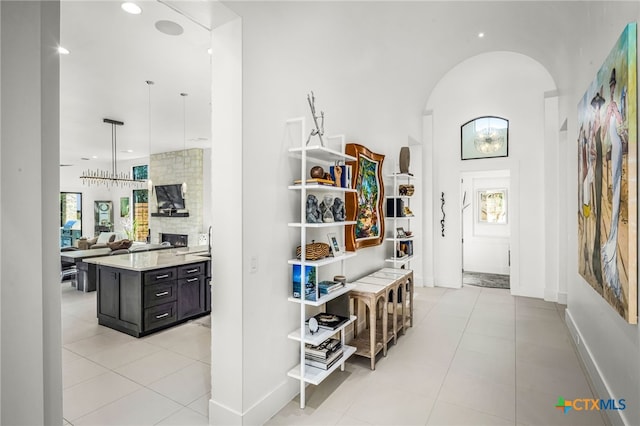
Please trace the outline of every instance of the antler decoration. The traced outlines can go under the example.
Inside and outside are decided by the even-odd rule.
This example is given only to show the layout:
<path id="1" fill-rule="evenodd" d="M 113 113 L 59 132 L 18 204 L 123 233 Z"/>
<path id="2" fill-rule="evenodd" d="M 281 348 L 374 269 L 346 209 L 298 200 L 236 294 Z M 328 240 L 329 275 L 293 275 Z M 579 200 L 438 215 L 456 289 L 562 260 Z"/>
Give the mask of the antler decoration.
<path id="1" fill-rule="evenodd" d="M 316 127 L 311 132 L 307 140 L 306 144 L 308 144 L 312 136 L 318 136 L 320 141 L 320 145 L 324 147 L 324 142 L 322 138 L 324 131 L 324 113 L 322 110 L 320 113 L 320 117 L 317 116 L 315 108 L 315 96 L 312 90 L 310 96 L 308 93 L 307 98 L 311 111 L 314 122 Z M 320 118 L 320 126 L 318 123 L 318 118 Z"/>

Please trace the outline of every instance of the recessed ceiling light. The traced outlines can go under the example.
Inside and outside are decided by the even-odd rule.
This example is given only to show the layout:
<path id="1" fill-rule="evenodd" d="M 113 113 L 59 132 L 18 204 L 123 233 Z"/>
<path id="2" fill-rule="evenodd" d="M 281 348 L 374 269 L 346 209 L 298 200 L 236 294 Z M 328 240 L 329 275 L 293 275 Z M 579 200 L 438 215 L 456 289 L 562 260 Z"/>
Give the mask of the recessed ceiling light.
<path id="1" fill-rule="evenodd" d="M 183 27 L 175 22 L 167 20 L 161 20 L 154 23 L 157 30 L 165 34 L 174 36 L 181 35 L 184 31 Z"/>
<path id="2" fill-rule="evenodd" d="M 121 4 L 121 8 L 128 13 L 137 15 L 141 13 L 142 9 L 136 4 L 132 2 L 125 2 Z"/>
<path id="3" fill-rule="evenodd" d="M 60 54 L 67 55 L 70 53 L 69 50 L 61 46 L 58 46 L 58 49 L 57 49 Z"/>
<path id="4" fill-rule="evenodd" d="M 131 149 L 129 149 L 125 150 L 121 151 L 121 152 L 126 153 L 131 153 L 135 152 Z"/>
<path id="5" fill-rule="evenodd" d="M 86 157 L 81 157 L 81 160 L 88 161 L 91 159 Z"/>
<path id="6" fill-rule="evenodd" d="M 212 54 L 212 50 L 213 49 L 209 48 L 208 47 L 207 52 L 210 56 Z"/>
<path id="7" fill-rule="evenodd" d="M 93 155 L 92 157 L 93 159 L 97 159 L 99 157 L 97 155 Z"/>
<path id="8" fill-rule="evenodd" d="M 485 34 L 486 33 L 480 32 L 478 34 L 478 38 L 484 38 Z"/>

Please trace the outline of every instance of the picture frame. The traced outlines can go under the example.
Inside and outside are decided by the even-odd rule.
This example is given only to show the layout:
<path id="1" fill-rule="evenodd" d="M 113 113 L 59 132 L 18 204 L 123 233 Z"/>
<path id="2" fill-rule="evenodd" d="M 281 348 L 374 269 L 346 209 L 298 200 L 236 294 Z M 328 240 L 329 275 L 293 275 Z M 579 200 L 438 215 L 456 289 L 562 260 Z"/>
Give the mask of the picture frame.
<path id="1" fill-rule="evenodd" d="M 509 121 L 505 118 L 494 116 L 481 116 L 468 121 L 461 126 L 461 159 L 466 160 L 492 158 L 503 157 L 508 157 Z"/>
<path id="2" fill-rule="evenodd" d="M 104 232 L 112 232 L 113 230 L 114 215 L 113 208 L 113 202 L 109 200 L 95 200 L 94 203 L 94 227 L 95 235 L 99 235 L 99 233 Z"/>
<path id="3" fill-rule="evenodd" d="M 327 235 L 330 248 L 331 248 L 334 257 L 342 256 L 344 253 L 341 249 L 335 233 L 328 233 Z"/>
<path id="4" fill-rule="evenodd" d="M 345 193 L 346 215 L 346 221 L 355 221 L 356 223 L 345 226 L 345 245 L 347 251 L 354 251 L 361 248 L 370 247 L 382 244 L 385 229 L 383 203 L 384 197 L 384 186 L 382 176 L 382 167 L 385 155 L 374 153 L 362 145 L 354 143 L 347 143 L 345 149 L 345 153 L 357 159 L 346 163 L 352 167 L 353 172 L 352 187 L 356 191 Z"/>
<path id="5" fill-rule="evenodd" d="M 397 238 L 406 238 L 407 236 L 407 235 L 403 227 L 398 227 L 397 229 L 396 227 Z"/>

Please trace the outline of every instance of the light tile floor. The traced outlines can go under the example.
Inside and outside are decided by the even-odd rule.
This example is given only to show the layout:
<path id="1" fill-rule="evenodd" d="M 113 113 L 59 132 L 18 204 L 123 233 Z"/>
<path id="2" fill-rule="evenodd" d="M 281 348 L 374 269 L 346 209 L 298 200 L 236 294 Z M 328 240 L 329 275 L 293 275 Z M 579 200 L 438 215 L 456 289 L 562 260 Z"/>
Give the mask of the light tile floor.
<path id="1" fill-rule="evenodd" d="M 536 299 L 511 296 L 508 290 L 466 286 L 462 289 L 416 288 L 414 326 L 391 347 L 386 358 L 379 356 L 375 371 L 370 371 L 368 359 L 355 357 L 347 363 L 345 372 L 337 371 L 319 385 L 307 387 L 307 407 L 301 411 L 297 397 L 269 421 L 268 425 L 516 425 L 604 425 L 605 421 L 598 412 L 570 412 L 565 415 L 554 407 L 560 395 L 568 399 L 593 397 L 564 321 L 564 310 L 562 306 Z"/>
<path id="2" fill-rule="evenodd" d="M 210 389 L 210 316 L 204 317 L 158 333 L 138 339 L 96 324 L 96 293 L 80 293 L 66 281 L 62 284 L 63 368 L 63 416 L 66 424 L 77 425 L 208 425 L 208 403 L 211 394 Z"/>
<path id="3" fill-rule="evenodd" d="M 559 395 L 568 399 L 593 397 L 563 321 L 564 311 L 561 306 L 535 299 L 510 296 L 509 291 L 468 286 L 460 290 L 416 288 L 414 326 L 391 347 L 386 358 L 380 356 L 375 371 L 370 371 L 368 360 L 356 357 L 347 362 L 346 371 L 334 373 L 320 385 L 307 387 L 307 408 L 300 411 L 298 398 L 294 399 L 270 420 L 267 424 L 361 425 L 605 425 L 603 418 L 595 412 L 570 412 L 566 415 L 554 408 Z M 210 397 L 210 329 L 206 327 L 209 316 L 138 340 L 98 325 L 95 316 L 95 293 L 81 293 L 63 282 L 62 289 L 64 416 L 67 425 L 207 425 L 207 403 Z"/>

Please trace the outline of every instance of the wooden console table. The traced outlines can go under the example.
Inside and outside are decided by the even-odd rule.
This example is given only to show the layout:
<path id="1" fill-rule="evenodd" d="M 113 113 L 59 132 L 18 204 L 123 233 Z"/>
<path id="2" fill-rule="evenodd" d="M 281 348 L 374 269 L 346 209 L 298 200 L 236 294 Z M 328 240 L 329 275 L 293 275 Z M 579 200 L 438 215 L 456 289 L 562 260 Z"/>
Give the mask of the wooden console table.
<path id="1" fill-rule="evenodd" d="M 389 341 L 393 340 L 395 345 L 400 332 L 404 333 L 408 327 L 413 327 L 413 271 L 409 270 L 389 268 L 384 268 L 353 282 L 355 288 L 349 293 L 354 302 L 354 310 L 357 314 L 359 302 L 362 302 L 369 311 L 367 318 L 368 338 L 357 335 L 357 325 L 355 326 L 353 343 L 357 348 L 356 354 L 362 356 L 370 358 L 371 362 L 371 369 L 375 370 L 376 355 L 382 350 L 385 357 Z M 378 320 L 378 305 L 382 301 L 382 317 Z M 389 311 L 389 302 L 393 308 Z M 388 321 L 390 314 L 392 322 Z"/>
<path id="2" fill-rule="evenodd" d="M 357 322 L 354 326 L 354 338 L 352 343 L 357 349 L 355 354 L 370 358 L 371 362 L 371 370 L 375 369 L 376 356 L 382 349 L 384 357 L 386 356 L 388 339 L 388 328 L 387 324 L 388 320 L 387 309 L 387 293 L 385 288 L 377 285 L 354 281 L 355 288 L 350 291 L 349 296 L 354 302 L 354 311 L 357 317 L 359 302 L 362 302 L 369 311 L 368 317 L 365 315 L 369 332 L 368 338 L 357 334 Z M 383 312 L 380 330 L 377 330 L 377 307 L 379 302 L 383 302 Z"/>

